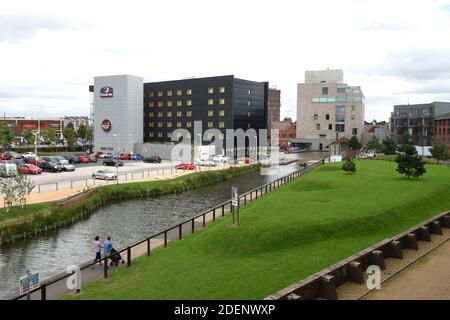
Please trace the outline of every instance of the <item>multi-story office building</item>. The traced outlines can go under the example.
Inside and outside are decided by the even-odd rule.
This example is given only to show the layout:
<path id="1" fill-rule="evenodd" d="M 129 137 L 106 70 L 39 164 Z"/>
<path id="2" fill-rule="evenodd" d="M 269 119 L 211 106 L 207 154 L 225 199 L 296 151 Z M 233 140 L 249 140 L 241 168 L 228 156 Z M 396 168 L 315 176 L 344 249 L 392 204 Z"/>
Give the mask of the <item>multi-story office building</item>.
<path id="1" fill-rule="evenodd" d="M 4 117 L 0 119 L 0 124 L 6 123 L 10 129 L 11 134 L 17 137 L 21 136 L 23 131 L 26 129 L 30 129 L 36 133 L 40 133 L 45 130 L 51 127 L 51 128 L 55 129 L 58 138 L 62 139 L 62 135 L 65 125 L 64 120 L 59 118 L 51 119 L 46 118 L 40 119 L 31 119 L 33 118 L 28 119 L 24 117 Z"/>
<path id="2" fill-rule="evenodd" d="M 431 146 L 432 144 L 434 129 L 434 122 L 436 118 L 450 112 L 450 103 L 446 102 L 432 102 L 434 103 L 409 105 L 398 105 L 394 106 L 394 112 L 391 113 L 391 132 L 394 139 L 397 144 L 401 144 L 409 142 L 415 145 L 424 146 Z"/>
<path id="3" fill-rule="evenodd" d="M 450 157 L 450 113 L 447 113 L 441 116 L 440 116 L 435 119 L 435 126 L 433 142 L 434 141 L 440 140 L 441 141 L 447 146 L 449 155 Z"/>
<path id="4" fill-rule="evenodd" d="M 268 92 L 268 129 L 272 128 L 271 127 L 271 123 L 275 121 L 280 121 L 280 116 L 281 100 L 280 102 L 281 91 L 275 88 L 270 88 Z"/>
<path id="5" fill-rule="evenodd" d="M 328 147 L 331 142 L 336 141 L 336 137 L 349 139 L 355 135 L 360 139 L 363 132 L 364 124 L 365 100 L 363 92 L 359 86 L 350 86 L 345 83 L 342 70 L 323 70 L 319 71 L 305 71 L 305 83 L 298 84 L 297 91 L 297 138 L 291 141 L 293 145 L 295 145 L 312 150 L 322 150 Z"/>
<path id="6" fill-rule="evenodd" d="M 179 128 L 184 128 L 194 135 L 194 121 L 202 121 L 202 133 L 206 130 L 212 128 L 219 129 L 225 137 L 225 129 L 241 129 L 245 130 L 252 128 L 257 131 L 267 128 L 268 82 L 257 82 L 239 79 L 230 74 L 229 76 L 224 76 L 201 78 L 197 78 L 160 82 L 144 83 L 144 143 L 153 141 L 166 142 L 172 141 L 172 131 Z"/>

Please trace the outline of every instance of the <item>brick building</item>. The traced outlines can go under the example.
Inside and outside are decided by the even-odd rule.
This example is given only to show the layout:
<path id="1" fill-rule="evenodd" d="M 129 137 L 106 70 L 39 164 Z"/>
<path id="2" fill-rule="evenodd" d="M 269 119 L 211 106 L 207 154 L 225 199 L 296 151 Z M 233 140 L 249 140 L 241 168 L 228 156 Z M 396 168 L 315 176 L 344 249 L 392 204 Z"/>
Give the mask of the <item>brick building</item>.
<path id="1" fill-rule="evenodd" d="M 433 138 L 436 142 L 436 140 L 440 140 L 446 144 L 449 151 L 449 157 L 450 155 L 450 113 L 447 113 L 435 119 L 434 137 Z"/>
<path id="2" fill-rule="evenodd" d="M 272 128 L 274 129 L 278 129 L 279 131 L 279 144 L 280 148 L 289 148 L 289 140 L 294 139 L 295 139 L 296 135 L 296 126 L 294 122 L 293 123 L 291 118 L 286 118 L 282 121 L 272 121 Z"/>

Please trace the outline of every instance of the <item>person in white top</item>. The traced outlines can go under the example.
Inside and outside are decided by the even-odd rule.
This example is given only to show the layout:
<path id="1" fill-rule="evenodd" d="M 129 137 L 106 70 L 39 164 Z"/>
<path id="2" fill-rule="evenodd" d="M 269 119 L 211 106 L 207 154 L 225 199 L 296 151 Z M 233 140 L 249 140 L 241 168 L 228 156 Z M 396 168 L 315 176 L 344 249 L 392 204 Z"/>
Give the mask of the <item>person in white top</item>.
<path id="1" fill-rule="evenodd" d="M 101 258 L 101 253 L 103 246 L 103 245 L 100 240 L 99 236 L 96 236 L 94 242 L 94 246 L 95 258 L 92 267 L 93 269 L 97 261 L 102 265 Z"/>

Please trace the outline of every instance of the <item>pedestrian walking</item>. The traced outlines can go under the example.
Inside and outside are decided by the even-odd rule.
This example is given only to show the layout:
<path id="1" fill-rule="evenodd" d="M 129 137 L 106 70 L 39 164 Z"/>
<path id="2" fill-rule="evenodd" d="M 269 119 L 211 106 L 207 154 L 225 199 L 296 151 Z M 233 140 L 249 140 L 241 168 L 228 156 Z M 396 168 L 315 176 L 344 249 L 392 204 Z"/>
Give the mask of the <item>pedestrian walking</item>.
<path id="1" fill-rule="evenodd" d="M 107 239 L 103 244 L 103 250 L 105 257 L 105 263 L 107 264 L 108 259 L 106 258 L 110 256 L 112 247 L 111 237 L 107 237 Z"/>
<path id="2" fill-rule="evenodd" d="M 95 257 L 93 265 L 92 264 L 92 269 L 94 269 L 94 267 L 97 261 L 98 261 L 100 265 L 102 265 L 101 258 L 101 253 L 103 246 L 103 245 L 100 241 L 100 240 L 99 236 L 96 236 L 94 240 L 94 249 Z"/>

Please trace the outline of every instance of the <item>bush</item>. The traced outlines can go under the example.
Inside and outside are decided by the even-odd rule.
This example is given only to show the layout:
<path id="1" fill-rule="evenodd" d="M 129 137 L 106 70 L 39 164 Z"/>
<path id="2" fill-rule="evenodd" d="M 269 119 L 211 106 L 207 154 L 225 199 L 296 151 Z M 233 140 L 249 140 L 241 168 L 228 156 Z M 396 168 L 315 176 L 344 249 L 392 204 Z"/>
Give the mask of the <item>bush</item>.
<path id="1" fill-rule="evenodd" d="M 342 169 L 348 174 L 355 174 L 356 172 L 356 165 L 353 159 L 350 158 L 346 160 L 342 166 Z"/>
<path id="2" fill-rule="evenodd" d="M 425 163 L 422 159 L 417 153 L 415 147 L 409 144 L 405 144 L 402 148 L 402 152 L 398 154 L 396 160 L 395 160 L 398 165 L 397 171 L 401 174 L 406 176 L 409 180 L 412 177 L 417 178 L 424 174 L 426 171 L 424 167 Z"/>

